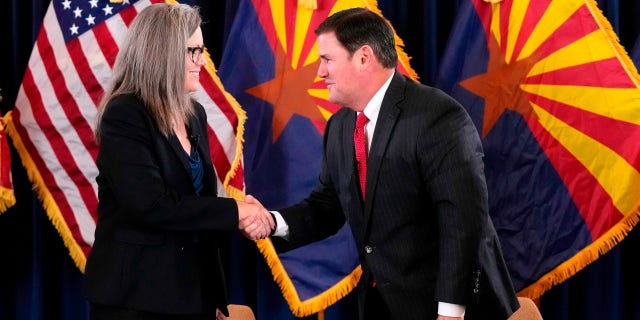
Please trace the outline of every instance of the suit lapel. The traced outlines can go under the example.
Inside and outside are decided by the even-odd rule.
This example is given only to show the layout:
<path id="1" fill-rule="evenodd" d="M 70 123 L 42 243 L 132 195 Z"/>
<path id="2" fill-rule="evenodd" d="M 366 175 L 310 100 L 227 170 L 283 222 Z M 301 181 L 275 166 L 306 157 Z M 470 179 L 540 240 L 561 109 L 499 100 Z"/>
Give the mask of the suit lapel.
<path id="1" fill-rule="evenodd" d="M 176 155 L 182 165 L 183 169 L 189 172 L 189 165 L 185 156 L 185 152 L 175 133 L 173 133 L 168 137 L 168 141 L 171 147 L 171 148 Z"/>
<path id="2" fill-rule="evenodd" d="M 391 134 L 399 116 L 401 110 L 396 106 L 404 97 L 405 81 L 404 77 L 397 71 L 396 71 L 384 97 L 382 103 L 378 117 L 371 146 L 369 153 L 367 165 L 366 199 L 364 208 L 365 218 L 368 221 L 376 191 L 379 172 L 387 147 Z"/>

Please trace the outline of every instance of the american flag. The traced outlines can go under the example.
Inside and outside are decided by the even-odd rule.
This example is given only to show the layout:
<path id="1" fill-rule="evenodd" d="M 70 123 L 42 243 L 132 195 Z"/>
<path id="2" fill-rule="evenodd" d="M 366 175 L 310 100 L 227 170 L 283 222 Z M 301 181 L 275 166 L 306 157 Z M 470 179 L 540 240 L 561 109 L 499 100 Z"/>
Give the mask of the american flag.
<path id="1" fill-rule="evenodd" d="M 112 69 L 119 47 L 130 24 L 140 10 L 158 0 L 133 1 L 79 0 L 53 0 L 49 6 L 28 63 L 15 105 L 9 116 L 8 131 L 47 214 L 60 234 L 77 266 L 83 271 L 87 257 L 93 243 L 98 199 L 95 178 L 98 173 L 95 161 L 98 149 L 93 137 L 94 121 L 100 99 L 112 75 Z M 207 110 L 212 159 L 217 173 L 219 196 L 242 197 L 244 190 L 244 180 L 242 158 L 242 136 L 246 115 L 232 96 L 224 90 L 208 54 L 204 54 L 209 62 L 200 77 L 201 89 L 193 95 Z"/>

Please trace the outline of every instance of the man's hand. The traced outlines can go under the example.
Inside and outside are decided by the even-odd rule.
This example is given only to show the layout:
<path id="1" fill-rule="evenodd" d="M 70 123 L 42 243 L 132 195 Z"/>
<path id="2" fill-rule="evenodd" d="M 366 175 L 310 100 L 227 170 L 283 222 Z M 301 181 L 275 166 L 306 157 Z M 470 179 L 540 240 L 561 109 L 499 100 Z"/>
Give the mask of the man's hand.
<path id="1" fill-rule="evenodd" d="M 239 228 L 246 237 L 252 240 L 263 239 L 267 237 L 271 234 L 271 230 L 276 227 L 271 214 L 257 199 L 250 195 L 246 195 L 245 201 L 237 201 L 239 216 Z"/>

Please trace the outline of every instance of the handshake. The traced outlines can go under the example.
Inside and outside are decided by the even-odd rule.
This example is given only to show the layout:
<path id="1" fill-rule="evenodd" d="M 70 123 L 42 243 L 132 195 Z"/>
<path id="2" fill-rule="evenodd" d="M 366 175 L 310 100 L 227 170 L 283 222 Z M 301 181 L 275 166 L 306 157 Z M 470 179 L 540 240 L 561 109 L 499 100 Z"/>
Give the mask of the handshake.
<path id="1" fill-rule="evenodd" d="M 255 240 L 267 238 L 274 230 L 275 232 L 276 224 L 272 215 L 257 199 L 250 195 L 247 195 L 244 201 L 236 200 L 238 206 L 239 222 L 238 226 L 244 236 L 251 240 Z"/>

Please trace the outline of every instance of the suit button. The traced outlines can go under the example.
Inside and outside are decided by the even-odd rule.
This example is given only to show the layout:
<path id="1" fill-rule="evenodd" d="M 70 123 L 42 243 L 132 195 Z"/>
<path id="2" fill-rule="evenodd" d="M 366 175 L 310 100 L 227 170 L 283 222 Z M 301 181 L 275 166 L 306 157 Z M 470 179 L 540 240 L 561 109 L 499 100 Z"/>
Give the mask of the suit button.
<path id="1" fill-rule="evenodd" d="M 365 247 L 365 251 L 368 255 L 369 254 L 373 252 L 373 247 L 368 245 L 366 246 Z"/>

